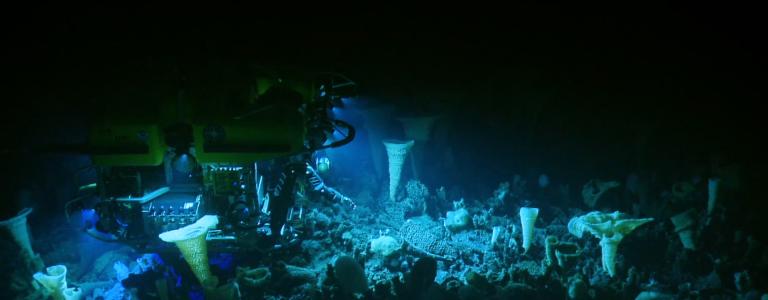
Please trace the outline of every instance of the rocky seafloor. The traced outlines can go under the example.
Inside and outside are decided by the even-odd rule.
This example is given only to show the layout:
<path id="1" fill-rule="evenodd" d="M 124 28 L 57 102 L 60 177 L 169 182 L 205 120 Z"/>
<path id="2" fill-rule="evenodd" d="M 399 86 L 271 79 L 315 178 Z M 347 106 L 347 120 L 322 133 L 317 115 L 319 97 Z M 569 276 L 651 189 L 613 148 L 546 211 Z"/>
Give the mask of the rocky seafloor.
<path id="1" fill-rule="evenodd" d="M 428 187 L 414 179 L 403 184 L 397 197 L 373 197 L 370 190 L 357 187 L 356 208 L 329 202 L 312 202 L 301 222 L 293 223 L 300 235 L 300 243 L 277 251 L 262 252 L 208 253 L 212 270 L 222 284 L 230 283 L 242 299 L 703 299 L 767 299 L 768 248 L 752 234 L 755 228 L 741 228 L 727 203 L 737 195 L 724 179 L 712 201 L 711 180 L 696 178 L 653 188 L 636 182 L 632 175 L 623 183 L 594 180 L 577 189 L 551 184 L 546 176 L 531 179 L 515 176 L 511 181 L 500 183 L 492 193 L 475 198 L 464 195 L 460 188 Z M 203 298 L 203 292 L 178 253 L 153 254 L 123 246 L 114 245 L 85 249 L 77 231 L 63 228 L 37 237 L 34 246 L 45 262 L 66 265 L 69 285 L 81 287 L 83 299 L 174 299 Z M 617 229 L 602 238 L 621 237 L 609 271 L 604 265 L 603 241 L 597 233 L 619 226 L 615 220 L 584 225 L 585 234 L 574 232 L 573 219 L 591 213 L 630 220 L 654 218 L 627 231 Z M 44 293 L 32 283 L 30 274 L 18 270 L 9 274 L 10 290 L 18 299 L 42 299 Z M 531 230 L 521 220 L 520 211 L 524 207 L 539 209 Z M 526 229 L 531 234 L 526 242 Z"/>

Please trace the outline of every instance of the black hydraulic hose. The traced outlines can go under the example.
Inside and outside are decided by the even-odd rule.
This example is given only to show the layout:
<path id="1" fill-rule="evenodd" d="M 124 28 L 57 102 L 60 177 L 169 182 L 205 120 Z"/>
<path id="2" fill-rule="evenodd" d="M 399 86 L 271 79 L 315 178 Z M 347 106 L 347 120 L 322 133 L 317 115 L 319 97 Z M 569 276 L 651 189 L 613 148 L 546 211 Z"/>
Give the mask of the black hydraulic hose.
<path id="1" fill-rule="evenodd" d="M 331 148 L 335 148 L 343 146 L 353 141 L 355 137 L 356 133 L 354 127 L 350 124 L 344 121 L 338 120 L 332 120 L 332 124 L 347 128 L 347 134 L 345 138 L 341 140 L 333 142 L 333 143 L 319 147 L 314 149 L 309 149 L 312 151 L 316 151 Z"/>

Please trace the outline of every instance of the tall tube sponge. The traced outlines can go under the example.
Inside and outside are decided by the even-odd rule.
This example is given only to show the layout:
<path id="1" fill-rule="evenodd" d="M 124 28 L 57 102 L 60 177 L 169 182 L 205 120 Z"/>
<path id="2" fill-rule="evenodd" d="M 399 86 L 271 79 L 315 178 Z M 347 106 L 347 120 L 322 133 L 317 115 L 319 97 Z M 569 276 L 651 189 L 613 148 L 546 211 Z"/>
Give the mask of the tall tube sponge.
<path id="1" fill-rule="evenodd" d="M 708 181 L 708 193 L 707 212 L 707 216 L 711 216 L 715 208 L 717 203 L 720 184 L 721 179 L 717 178 L 710 178 Z"/>
<path id="2" fill-rule="evenodd" d="M 388 128 L 388 124 L 391 120 L 392 113 L 394 109 L 392 106 L 386 105 L 379 105 L 366 108 L 359 112 L 365 117 L 364 126 L 368 137 L 373 165 L 376 172 L 377 178 L 383 178 L 385 165 L 384 158 L 385 154 L 379 143 L 383 140 L 382 133 L 387 132 Z"/>
<path id="3" fill-rule="evenodd" d="M 568 227 L 569 232 L 577 237 L 581 238 L 584 232 L 590 233 L 600 239 L 602 268 L 612 277 L 615 275 L 615 259 L 618 247 L 622 239 L 638 227 L 648 222 L 653 221 L 653 218 L 633 219 L 626 219 L 624 214 L 617 211 L 613 213 L 606 213 L 594 211 L 584 215 L 572 218 L 569 222 Z"/>
<path id="4" fill-rule="evenodd" d="M 415 145 L 413 140 L 404 141 L 398 140 L 390 140 L 392 139 L 383 141 L 387 153 L 389 164 L 389 196 L 390 200 L 394 201 L 399 183 L 403 165 L 410 149 Z"/>
<path id="5" fill-rule="evenodd" d="M 29 234 L 27 220 L 27 216 L 34 210 L 31 208 L 25 208 L 12 218 L 6 220 L 0 221 L 0 226 L 8 230 L 15 241 L 18 244 L 22 251 L 22 255 L 34 272 L 39 272 L 44 268 L 44 264 L 41 258 L 33 251 Z"/>
<path id="6" fill-rule="evenodd" d="M 599 243 L 601 247 L 601 259 L 603 270 L 606 271 L 612 278 L 615 274 L 615 261 L 618 248 L 619 244 L 625 235 L 617 233 L 611 236 L 605 236 L 601 239 Z"/>
<path id="7" fill-rule="evenodd" d="M 401 123 L 404 130 L 406 138 L 411 139 L 415 141 L 412 157 L 416 158 L 411 161 L 412 168 L 414 172 L 414 177 L 419 177 L 419 169 L 417 165 L 421 163 L 424 153 L 424 146 L 429 141 L 431 132 L 434 124 L 437 119 L 439 119 L 439 116 L 427 116 L 423 117 L 401 118 L 396 119 Z"/>
<path id="8" fill-rule="evenodd" d="M 696 214 L 695 209 L 690 209 L 688 210 L 673 216 L 670 219 L 675 227 L 675 232 L 678 234 L 679 238 L 685 249 L 696 250 L 695 236 Z"/>
<path id="9" fill-rule="evenodd" d="M 539 208 L 535 208 L 521 207 L 519 213 L 521 221 L 521 225 L 523 238 L 523 247 L 525 252 L 527 252 L 531 245 L 533 241 L 534 237 L 534 225 L 537 218 L 539 212 Z"/>

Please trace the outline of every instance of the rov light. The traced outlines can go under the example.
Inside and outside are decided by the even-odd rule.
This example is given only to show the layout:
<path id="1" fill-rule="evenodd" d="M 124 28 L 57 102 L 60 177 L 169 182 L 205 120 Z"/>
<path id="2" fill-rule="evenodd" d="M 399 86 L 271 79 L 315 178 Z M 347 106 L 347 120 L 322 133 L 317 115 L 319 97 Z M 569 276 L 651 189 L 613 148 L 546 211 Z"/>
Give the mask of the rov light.
<path id="1" fill-rule="evenodd" d="M 324 156 L 318 156 L 316 159 L 316 164 L 318 172 L 323 173 L 325 173 L 329 171 L 331 167 L 331 163 L 330 159 L 326 156 L 322 155 Z"/>
<path id="2" fill-rule="evenodd" d="M 195 153 L 194 153 L 192 128 L 189 124 L 181 123 L 177 123 L 172 125 L 171 125 L 165 129 L 166 141 L 173 153 L 171 164 L 176 171 L 183 173 L 190 173 L 196 166 Z"/>
<path id="3" fill-rule="evenodd" d="M 172 161 L 172 166 L 177 172 L 184 173 L 189 173 L 194 170 L 197 165 L 196 159 L 193 154 L 194 150 L 193 148 L 188 149 L 190 150 L 180 152 L 175 155 Z"/>

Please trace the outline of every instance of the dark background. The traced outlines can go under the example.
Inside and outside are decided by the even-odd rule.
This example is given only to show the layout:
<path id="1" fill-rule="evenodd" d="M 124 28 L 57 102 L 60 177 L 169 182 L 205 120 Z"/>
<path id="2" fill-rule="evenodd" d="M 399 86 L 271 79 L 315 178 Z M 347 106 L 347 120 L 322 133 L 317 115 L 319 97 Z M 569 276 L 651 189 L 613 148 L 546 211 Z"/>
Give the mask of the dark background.
<path id="1" fill-rule="evenodd" d="M 758 108 L 763 92 L 765 58 L 760 43 L 764 35 L 755 7 L 709 7 L 698 4 L 694 7 L 653 6 L 600 8 L 558 6 L 520 7 L 452 14 L 436 12 L 296 13 L 279 9 L 256 10 L 242 9 L 235 14 L 146 13 L 154 10 L 81 10 L 76 13 L 54 11 L 6 18 L 3 52 L 4 88 L 2 131 L 6 194 L 10 195 L 31 178 L 66 176 L 36 174 L 37 168 L 55 169 L 38 157 L 17 154 L 16 149 L 40 143 L 78 143 L 86 139 L 81 130 L 95 111 L 92 104 L 124 101 L 111 96 L 159 86 L 178 85 L 180 74 L 204 72 L 213 66 L 257 65 L 304 71 L 336 71 L 358 81 L 361 97 L 397 104 L 405 115 L 449 110 L 459 117 L 450 126 L 463 166 L 473 166 L 466 174 L 493 181 L 514 173 L 510 168 L 534 168 L 577 178 L 622 176 L 637 167 L 635 146 L 640 135 L 648 136 L 652 167 L 679 177 L 717 157 L 721 162 L 742 164 L 750 192 L 744 202 L 754 208 L 762 202 L 758 189 L 765 160 L 762 145 L 763 109 Z"/>

